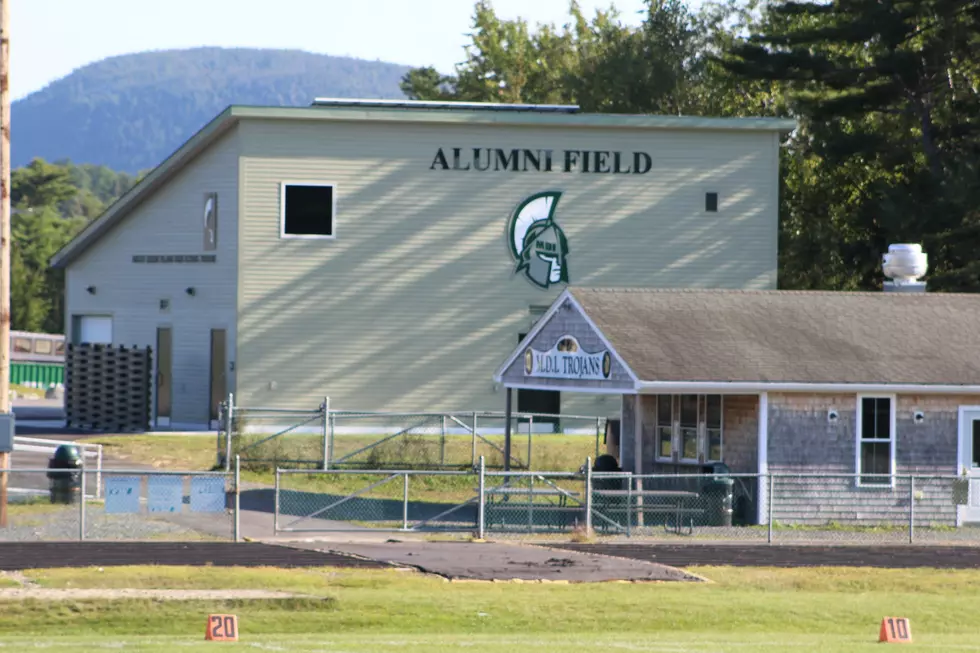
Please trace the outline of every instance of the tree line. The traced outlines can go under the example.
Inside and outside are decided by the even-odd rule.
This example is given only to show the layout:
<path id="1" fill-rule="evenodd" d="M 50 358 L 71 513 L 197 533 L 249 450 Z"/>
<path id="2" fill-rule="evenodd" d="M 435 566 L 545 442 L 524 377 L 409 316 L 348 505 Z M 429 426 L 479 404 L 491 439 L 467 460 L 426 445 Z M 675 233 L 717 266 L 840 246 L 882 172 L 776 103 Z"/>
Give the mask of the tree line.
<path id="1" fill-rule="evenodd" d="M 832 2 L 774 2 L 706 0 L 696 12 L 681 0 L 648 0 L 641 25 L 625 26 L 614 8 L 587 16 L 571 1 L 567 24 L 529 26 L 525 20 L 501 20 L 488 0 L 477 2 L 465 58 L 449 76 L 427 67 L 413 69 L 402 79 L 402 89 L 411 99 L 576 104 L 587 112 L 796 118 L 800 127 L 782 141 L 781 155 L 779 285 L 788 289 L 880 289 L 880 256 L 892 242 L 921 242 L 930 256 L 930 289 L 946 291 L 980 291 L 980 262 L 975 255 L 980 237 L 980 4 L 975 0 L 836 0 Z"/>
<path id="2" fill-rule="evenodd" d="M 95 165 L 76 165 L 69 162 L 49 163 L 41 159 L 35 159 L 28 165 L 11 171 L 11 328 L 17 330 L 63 333 L 64 327 L 64 271 L 49 268 L 50 258 L 67 243 L 91 220 L 100 215 L 107 206 L 136 183 L 137 177 Z"/>

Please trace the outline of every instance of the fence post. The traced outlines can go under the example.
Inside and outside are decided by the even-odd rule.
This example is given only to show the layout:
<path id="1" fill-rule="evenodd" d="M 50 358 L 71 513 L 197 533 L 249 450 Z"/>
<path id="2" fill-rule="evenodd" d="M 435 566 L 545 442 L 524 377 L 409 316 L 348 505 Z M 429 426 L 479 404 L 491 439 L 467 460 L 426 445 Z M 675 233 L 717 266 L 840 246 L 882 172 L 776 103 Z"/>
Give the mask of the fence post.
<path id="1" fill-rule="evenodd" d="M 477 461 L 476 459 L 477 447 L 477 414 L 474 410 L 473 414 L 472 425 L 472 443 L 471 462 L 471 466 L 475 466 Z"/>
<path id="2" fill-rule="evenodd" d="M 586 535 L 592 535 L 592 490 L 593 486 L 592 469 L 592 459 L 590 455 L 586 461 L 585 476 L 585 498 L 586 502 L 585 507 L 585 523 Z"/>
<path id="3" fill-rule="evenodd" d="M 403 530 L 407 531 L 408 529 L 409 494 L 409 474 L 404 472 L 403 477 L 404 481 L 403 486 Z"/>
<path id="4" fill-rule="evenodd" d="M 275 471 L 274 496 L 274 535 L 278 535 L 279 531 L 280 494 L 280 469 L 277 467 Z"/>
<path id="5" fill-rule="evenodd" d="M 600 418 L 596 416 L 596 430 L 595 453 L 595 457 L 598 458 L 600 454 L 599 453 L 600 450 L 599 443 L 601 431 L 600 422 Z"/>
<path id="6" fill-rule="evenodd" d="M 768 476 L 767 516 L 768 528 L 767 541 L 770 545 L 773 540 L 773 501 L 774 479 L 774 475 L 770 474 Z"/>
<path id="7" fill-rule="evenodd" d="M 240 456 L 236 454 L 235 458 L 234 479 L 235 492 L 234 496 L 233 537 L 235 542 L 241 541 L 240 524 Z"/>
<path id="8" fill-rule="evenodd" d="M 328 426 L 330 409 L 329 404 L 329 397 L 325 397 L 322 407 L 323 409 L 322 426 L 322 450 L 323 454 L 322 463 L 322 470 L 329 470 L 330 451 L 329 453 L 329 430 Z"/>
<path id="9" fill-rule="evenodd" d="M 533 422 L 533 415 L 529 415 L 528 442 L 527 467 L 528 472 L 532 469 L 532 444 Z"/>
<path id="10" fill-rule="evenodd" d="M 440 466 L 445 466 L 446 442 L 447 429 L 446 426 L 446 416 L 444 413 L 441 417 L 441 431 L 440 454 Z"/>
<path id="11" fill-rule="evenodd" d="M 915 487 L 914 476 L 910 475 L 909 480 L 909 543 L 912 544 L 914 540 L 914 513 L 915 491 Z"/>
<path id="12" fill-rule="evenodd" d="M 627 493 L 626 517 L 627 521 L 626 528 L 627 539 L 631 537 L 633 496 L 633 479 L 632 472 L 629 472 L 627 477 L 628 481 Z"/>
<path id="13" fill-rule="evenodd" d="M 479 461 L 478 495 L 477 535 L 480 540 L 484 539 L 485 535 L 485 461 L 482 455 Z"/>
<path id="14" fill-rule="evenodd" d="M 85 463 L 83 454 L 80 473 L 81 485 L 79 503 L 79 540 L 81 541 L 85 539 L 86 521 L 86 513 L 85 515 L 86 504 L 85 493 L 86 477 Z"/>
<path id="15" fill-rule="evenodd" d="M 96 498 L 98 499 L 102 498 L 102 476 L 103 454 L 103 445 L 99 444 L 97 447 L 97 459 L 96 482 L 97 485 L 96 490 Z"/>
<path id="16" fill-rule="evenodd" d="M 329 456 L 331 460 L 335 457 L 335 429 L 336 419 L 334 413 L 329 413 L 328 416 L 329 444 Z"/>
<path id="17" fill-rule="evenodd" d="M 234 397 L 233 393 L 229 393 L 227 415 L 227 422 L 224 463 L 224 468 L 226 472 L 230 470 L 231 461 L 232 441 L 234 426 Z"/>

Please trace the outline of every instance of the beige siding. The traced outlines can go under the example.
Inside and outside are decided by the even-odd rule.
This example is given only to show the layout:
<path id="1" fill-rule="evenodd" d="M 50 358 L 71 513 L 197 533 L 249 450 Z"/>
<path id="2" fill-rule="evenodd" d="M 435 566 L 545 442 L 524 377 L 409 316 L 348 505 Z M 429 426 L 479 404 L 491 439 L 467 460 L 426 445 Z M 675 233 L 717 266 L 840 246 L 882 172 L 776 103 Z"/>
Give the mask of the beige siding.
<path id="1" fill-rule="evenodd" d="M 66 276 L 67 328 L 70 335 L 72 314 L 112 314 L 114 345 L 156 346 L 156 327 L 169 325 L 173 330 L 173 390 L 172 423 L 201 424 L 207 422 L 210 386 L 210 328 L 228 329 L 228 360 L 234 362 L 238 232 L 237 227 L 238 201 L 238 135 L 233 131 L 203 153 L 68 267 Z M 206 192 L 218 192 L 218 251 L 203 251 L 203 205 Z M 136 264 L 131 257 L 139 254 L 216 254 L 216 263 Z M 159 301 L 168 297 L 172 305 L 168 313 L 160 312 Z M 190 286 L 197 290 L 193 298 L 184 292 Z M 234 373 L 228 378 L 229 388 L 234 389 Z M 96 295 L 86 292 L 87 286 L 96 286 Z"/>
<path id="2" fill-rule="evenodd" d="M 529 326 L 528 306 L 551 304 L 562 287 L 541 291 L 517 274 L 504 236 L 511 211 L 528 195 L 553 188 L 564 191 L 555 218 L 569 239 L 569 272 L 574 285 L 611 286 L 774 288 L 776 284 L 777 142 L 774 133 L 508 127 L 503 125 L 343 124 L 251 120 L 241 123 L 243 190 L 239 354 L 239 392 L 243 405 L 312 406 L 328 394 L 334 407 L 346 409 L 503 409 L 503 390 L 494 390 L 491 375 Z M 557 163 L 562 149 L 646 151 L 655 159 L 648 175 L 429 170 L 437 148 L 462 147 L 554 149 Z M 337 240 L 301 241 L 279 239 L 279 186 L 282 181 L 334 182 L 338 189 Z M 618 413 L 615 400 L 563 396 L 564 411 Z M 719 192 L 719 213 L 704 213 L 705 192 Z"/>

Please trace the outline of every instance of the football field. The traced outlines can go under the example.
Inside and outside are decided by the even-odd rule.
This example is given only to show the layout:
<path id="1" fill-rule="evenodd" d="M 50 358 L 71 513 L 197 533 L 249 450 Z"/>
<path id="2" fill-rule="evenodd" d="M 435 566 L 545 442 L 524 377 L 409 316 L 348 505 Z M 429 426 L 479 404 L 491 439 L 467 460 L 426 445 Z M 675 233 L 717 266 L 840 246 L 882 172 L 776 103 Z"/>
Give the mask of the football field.
<path id="1" fill-rule="evenodd" d="M 605 583 L 583 584 L 488 582 L 453 582 L 415 572 L 390 570 L 146 567 L 35 570 L 4 577 L 0 596 L 0 650 L 59 649 L 77 651 L 187 651 L 236 650 L 363 652 L 378 651 L 648 651 L 685 653 L 689 651 L 879 651 L 878 629 L 884 616 L 908 617 L 914 642 L 904 648 L 937 651 L 980 651 L 974 613 L 980 594 L 980 570 L 829 568 L 794 569 L 699 567 L 689 570 L 709 581 L 701 583 Z M 236 614 L 239 621 L 239 643 L 204 642 L 208 613 Z M 274 593 L 276 598 L 249 598 L 244 590 Z M 204 590 L 216 592 L 213 601 L 201 597 Z"/>

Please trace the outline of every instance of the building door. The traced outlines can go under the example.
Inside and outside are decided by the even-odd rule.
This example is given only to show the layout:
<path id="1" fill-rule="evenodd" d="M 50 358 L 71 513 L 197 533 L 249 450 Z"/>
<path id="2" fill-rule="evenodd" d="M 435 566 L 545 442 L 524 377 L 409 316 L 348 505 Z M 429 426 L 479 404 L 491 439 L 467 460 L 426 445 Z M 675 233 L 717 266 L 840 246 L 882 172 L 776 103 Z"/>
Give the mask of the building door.
<path id="1" fill-rule="evenodd" d="M 560 399 L 561 393 L 557 391 L 517 389 L 517 413 L 540 413 L 550 415 L 559 415 L 561 408 Z M 541 423 L 552 424 L 556 430 L 560 428 L 557 418 L 548 418 L 534 417 L 535 423 Z M 527 334 L 521 332 L 518 336 L 518 342 L 522 341 Z M 528 420 L 520 420 L 519 423 L 523 423 Z"/>
<path id="2" fill-rule="evenodd" d="M 958 475 L 967 477 L 967 488 L 965 505 L 958 505 L 958 523 L 980 523 L 980 407 L 964 407 L 960 407 L 959 424 L 959 464 Z"/>
<path id="3" fill-rule="evenodd" d="M 219 416 L 219 406 L 227 396 L 227 371 L 226 348 L 226 329 L 211 329 L 210 371 L 210 409 L 209 420 L 217 420 Z"/>
<path id="4" fill-rule="evenodd" d="M 171 416 L 172 404 L 172 329 L 168 327 L 158 327 L 156 343 L 157 361 L 156 386 L 156 416 L 159 423 L 162 417 L 168 424 Z"/>

